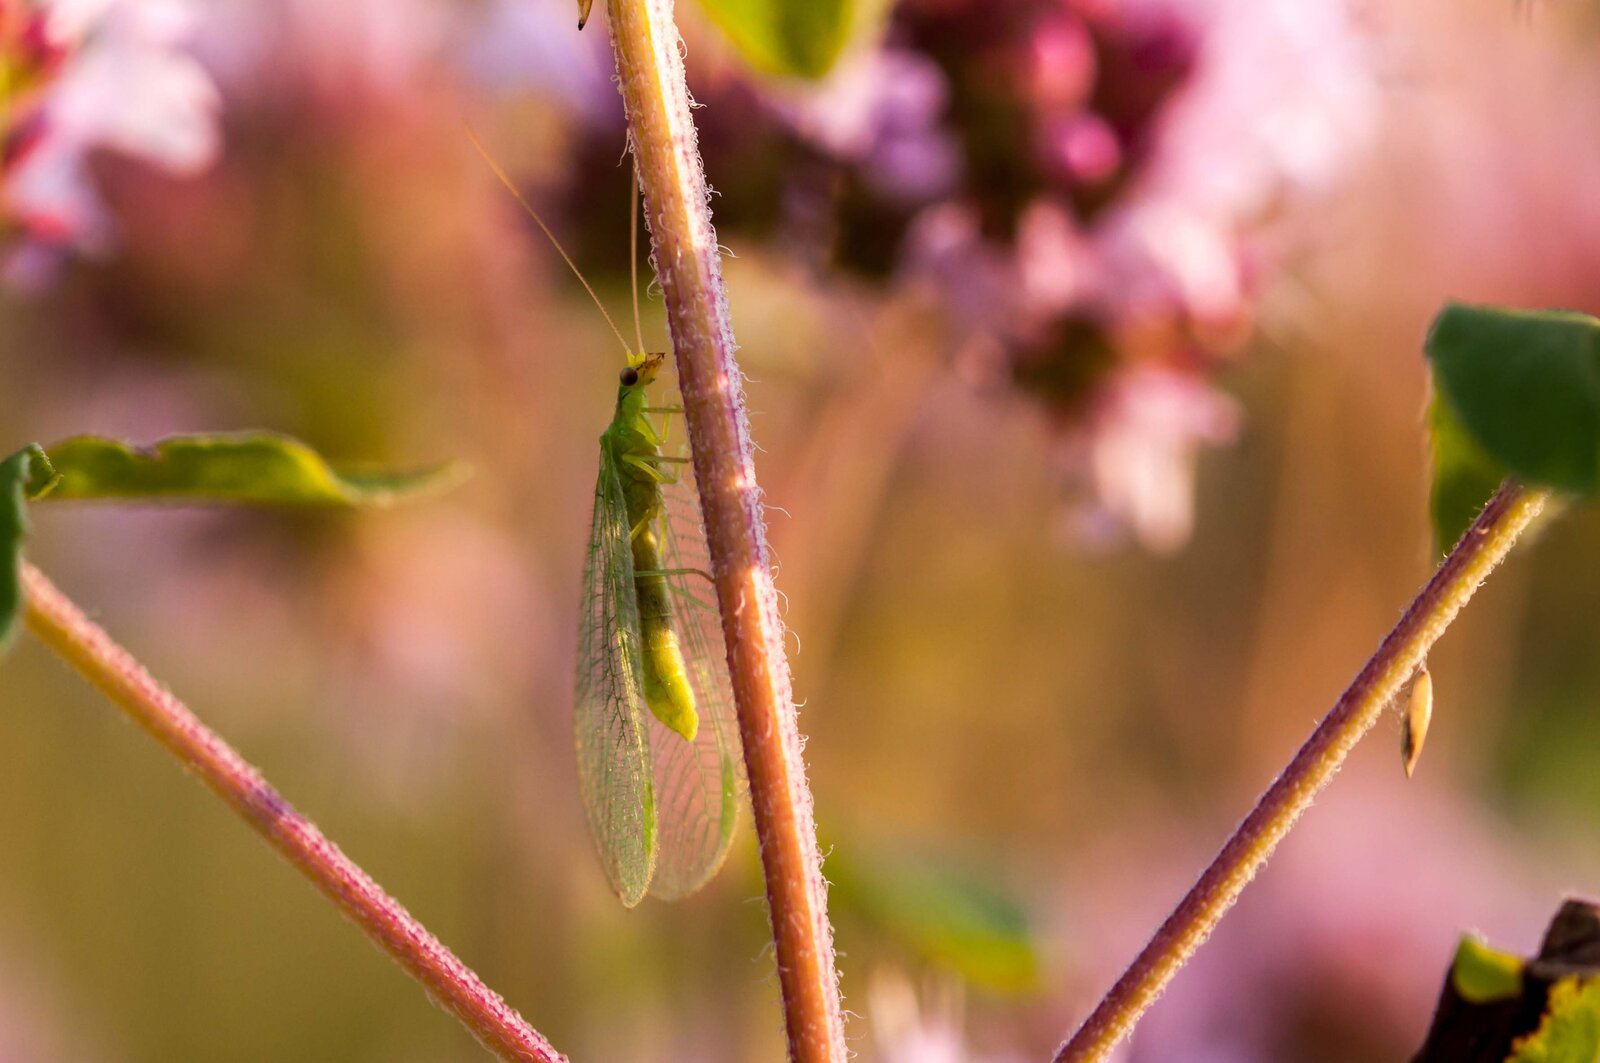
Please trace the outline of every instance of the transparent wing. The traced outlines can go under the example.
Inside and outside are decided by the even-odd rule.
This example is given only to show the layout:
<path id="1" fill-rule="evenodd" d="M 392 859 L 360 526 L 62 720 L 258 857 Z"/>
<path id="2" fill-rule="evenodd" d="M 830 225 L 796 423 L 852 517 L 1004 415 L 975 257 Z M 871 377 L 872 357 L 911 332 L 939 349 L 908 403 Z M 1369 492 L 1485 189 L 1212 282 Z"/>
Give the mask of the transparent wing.
<path id="1" fill-rule="evenodd" d="M 608 450 L 603 445 L 585 571 L 586 600 L 581 614 L 575 704 L 575 730 L 579 781 L 591 832 L 605 872 L 623 904 L 631 908 L 642 899 L 650 885 L 657 854 L 657 819 L 645 717 L 655 722 L 643 703 L 638 611 L 627 517 L 620 479 Z"/>
<path id="2" fill-rule="evenodd" d="M 689 574 L 667 577 L 672 590 L 673 616 L 694 691 L 700 721 L 696 741 L 689 743 L 647 713 L 659 814 L 660 848 L 651 894 L 670 901 L 698 891 L 717 871 L 725 859 L 733 837 L 745 784 L 743 761 L 730 685 L 725 646 L 714 589 L 705 576 Z M 680 482 L 663 488 L 662 540 L 664 566 L 670 569 L 691 568 L 704 572 L 710 570 L 700 508 L 690 466 L 684 465 Z"/>

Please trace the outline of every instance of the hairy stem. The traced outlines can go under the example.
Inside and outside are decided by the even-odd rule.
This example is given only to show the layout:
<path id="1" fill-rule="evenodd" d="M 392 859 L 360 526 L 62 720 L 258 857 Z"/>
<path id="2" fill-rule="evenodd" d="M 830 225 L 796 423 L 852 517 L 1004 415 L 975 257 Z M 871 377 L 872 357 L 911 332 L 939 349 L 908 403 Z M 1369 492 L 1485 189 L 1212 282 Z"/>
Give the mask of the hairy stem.
<path id="1" fill-rule="evenodd" d="M 27 626 L 170 752 L 320 890 L 382 950 L 423 986 L 435 1001 L 459 1019 L 484 1046 L 505 1060 L 551 1062 L 564 1058 L 464 964 L 270 786 L 233 748 L 208 728 L 31 564 L 21 563 Z"/>
<path id="2" fill-rule="evenodd" d="M 1156 933 L 1079 1029 L 1058 1049 L 1056 1063 L 1084 1063 L 1103 1059 L 1129 1031 L 1213 929 L 1304 810 L 1338 770 L 1346 756 L 1425 659 L 1428 652 L 1484 580 L 1544 508 L 1550 495 L 1507 479 L 1433 575 L 1348 688 Z"/>
<path id="3" fill-rule="evenodd" d="M 697 146 L 671 0 L 607 0 L 622 95 L 674 347 L 712 569 L 720 607 L 764 873 L 791 1056 L 794 1060 L 844 1060 L 846 1055 L 826 897 L 775 588 L 769 564 L 761 497 L 754 474 L 751 444 L 704 174 Z"/>

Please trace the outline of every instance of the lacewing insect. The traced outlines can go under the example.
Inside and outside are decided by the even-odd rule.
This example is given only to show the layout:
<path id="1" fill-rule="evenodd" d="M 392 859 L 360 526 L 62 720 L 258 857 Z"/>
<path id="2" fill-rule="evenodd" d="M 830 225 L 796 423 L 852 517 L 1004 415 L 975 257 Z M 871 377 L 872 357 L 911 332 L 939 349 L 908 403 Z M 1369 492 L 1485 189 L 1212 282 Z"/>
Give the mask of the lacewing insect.
<path id="1" fill-rule="evenodd" d="M 1433 696 L 1431 675 L 1425 663 L 1420 668 L 1412 686 L 1402 718 L 1402 758 L 1405 775 L 1410 778 L 1418 761 L 1431 719 Z"/>
<path id="2" fill-rule="evenodd" d="M 719 618 L 712 593 L 698 499 L 688 459 L 663 454 L 669 422 L 681 407 L 650 405 L 649 392 L 665 364 L 663 353 L 644 353 L 635 278 L 634 303 L 637 347 L 630 347 L 569 255 L 474 136 L 488 163 L 578 276 L 623 346 L 625 357 L 610 423 L 600 438 L 600 457 L 584 576 L 585 602 L 580 616 L 575 697 L 575 731 L 579 781 L 591 833 L 609 882 L 625 906 L 634 907 L 648 893 L 667 900 L 685 897 L 702 887 L 722 865 L 732 841 L 744 779 Z M 635 181 L 633 252 L 637 263 L 637 185 Z"/>

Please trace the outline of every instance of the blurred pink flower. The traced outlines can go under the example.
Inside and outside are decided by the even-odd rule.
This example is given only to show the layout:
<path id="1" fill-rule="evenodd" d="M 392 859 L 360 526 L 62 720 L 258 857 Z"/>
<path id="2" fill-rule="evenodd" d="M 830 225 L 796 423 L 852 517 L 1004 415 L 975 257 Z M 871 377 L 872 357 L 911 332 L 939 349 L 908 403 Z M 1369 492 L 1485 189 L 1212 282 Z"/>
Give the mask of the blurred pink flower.
<path id="1" fill-rule="evenodd" d="M 776 107 L 805 140 L 852 169 L 879 198 L 877 214 L 853 201 L 847 218 L 863 232 L 842 245 L 882 247 L 884 236 L 898 235 L 898 248 L 886 256 L 902 278 L 929 287 L 958 333 L 957 349 L 983 355 L 967 361 L 994 381 L 1021 388 L 1041 404 L 1057 439 L 1070 492 L 1089 496 L 1070 521 L 1097 543 L 1131 532 L 1147 548 L 1166 552 L 1183 544 L 1192 523 L 1192 472 L 1197 448 L 1233 439 L 1239 412 L 1209 380 L 1249 338 L 1257 305 L 1279 267 L 1316 232 L 1315 197 L 1334 186 L 1372 137 L 1379 90 L 1372 42 L 1348 0 L 908 0 L 897 8 L 882 49 L 856 57 L 805 100 L 781 99 Z"/>
<path id="2" fill-rule="evenodd" d="M 182 0 L 43 0 L 8 16 L 26 27 L 3 44 L 38 75 L 13 95 L 3 179 L 4 206 L 26 241 L 12 253 L 10 272 L 19 281 L 63 249 L 97 252 L 107 247 L 113 229 L 89 173 L 90 153 L 102 148 L 141 158 L 175 174 L 192 174 L 211 164 L 217 152 L 219 95 L 208 73 L 181 47 L 193 24 L 192 6 Z"/>
<path id="3" fill-rule="evenodd" d="M 1055 15 L 1043 18 L 1036 26 L 1029 43 L 1030 95 L 1042 106 L 1064 110 L 1080 108 L 1084 105 L 1094 84 L 1096 69 L 1095 46 L 1083 19 L 1064 10 Z"/>
<path id="4" fill-rule="evenodd" d="M 372 96 L 421 93 L 435 87 L 421 75 L 438 56 L 459 19 L 439 0 L 341 0 L 337 3 L 297 0 L 263 3 L 256 0 L 210 1 L 203 24 L 196 28 L 194 47 L 231 97 L 247 103 L 257 96 L 267 96 L 281 105 L 288 100 L 304 105 L 308 95 L 319 105 L 338 104 L 345 108 L 358 107 Z"/>
<path id="5" fill-rule="evenodd" d="M 567 108 L 591 122 L 613 129 L 620 123 L 620 105 L 611 83 L 616 65 L 602 26 L 578 36 L 571 31 L 576 7 L 565 3 L 531 3 L 526 0 L 490 0 L 474 7 L 473 17 L 465 23 L 456 47 L 457 63 L 467 80 L 502 91 L 535 89 L 555 96 Z"/>
<path id="6" fill-rule="evenodd" d="M 1072 481 L 1084 485 L 1085 499 L 1069 511 L 1069 527 L 1077 541 L 1097 546 L 1115 542 L 1124 530 L 1131 530 L 1142 546 L 1155 553 L 1169 553 L 1187 542 L 1193 525 L 1193 479 L 1198 447 L 1232 440 L 1240 418 L 1236 402 L 1212 388 L 1197 375 L 1160 368 L 1138 368 L 1119 374 L 1101 388 L 1089 412 L 1061 438 L 1058 459 Z"/>
<path id="7" fill-rule="evenodd" d="M 903 252 L 908 279 L 927 283 L 935 292 L 949 318 L 960 329 L 975 332 L 999 332 L 1010 305 L 1019 296 L 1014 262 L 1004 248 L 983 240 L 976 212 L 969 206 L 951 200 L 917 213 L 905 237 Z"/>
<path id="8" fill-rule="evenodd" d="M 1098 227 L 1111 281 L 1104 294 L 1128 314 L 1159 307 L 1187 316 L 1197 327 L 1230 327 L 1245 320 L 1261 286 L 1261 267 L 1295 243 L 1295 218 L 1272 220 L 1275 208 L 1300 205 L 1334 185 L 1373 137 L 1379 102 L 1372 45 L 1345 0 L 1202 0 L 1174 7 L 1170 0 L 1146 0 L 1142 5 L 1188 9 L 1199 37 L 1194 68 L 1157 121 L 1149 153 L 1130 192 L 1107 211 Z"/>
<path id="9" fill-rule="evenodd" d="M 960 158 L 954 138 L 939 125 L 948 104 L 948 84 L 937 66 L 927 58 L 909 50 L 890 47 L 851 55 L 818 89 L 778 99 L 777 105 L 799 135 L 835 158 L 859 166 L 868 183 L 888 200 L 920 203 L 950 192 L 960 172 Z"/>
<path id="10" fill-rule="evenodd" d="M 1091 114 L 1081 114 L 1052 123 L 1045 133 L 1045 149 L 1048 163 L 1059 167 L 1064 176 L 1079 183 L 1093 185 L 1109 179 L 1122 164 L 1122 150 L 1110 125 L 1098 116 Z"/>
<path id="11" fill-rule="evenodd" d="M 920 1002 L 917 990 L 905 974 L 893 967 L 874 971 L 868 986 L 868 1013 L 880 1059 L 885 1063 L 1018 1063 L 1020 1056 L 975 1052 L 967 1043 L 963 1030 L 963 995 L 960 983 L 953 981 L 935 981 L 926 986 Z"/>

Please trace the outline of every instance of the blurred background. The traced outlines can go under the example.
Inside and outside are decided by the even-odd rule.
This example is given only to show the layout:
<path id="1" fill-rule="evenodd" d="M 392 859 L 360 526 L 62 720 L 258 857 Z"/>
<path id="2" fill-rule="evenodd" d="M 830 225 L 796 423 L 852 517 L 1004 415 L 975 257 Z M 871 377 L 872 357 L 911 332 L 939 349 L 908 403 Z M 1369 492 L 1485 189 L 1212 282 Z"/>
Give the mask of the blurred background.
<path id="1" fill-rule="evenodd" d="M 866 9 L 836 68 L 818 83 L 753 72 L 690 1 L 680 11 L 777 560 L 829 874 L 852 1045 L 866 1061 L 1039 1060 L 1084 1016 L 1374 648 L 1429 571 L 1421 337 L 1446 297 L 1594 310 L 1600 301 L 1600 23 L 1591 4 L 1462 0 L 903 0 Z M 144 442 L 180 431 L 268 428 L 298 435 L 335 458 L 410 465 L 463 457 L 476 475 L 448 496 L 363 515 L 36 507 L 29 555 L 564 1051 L 581 1060 L 781 1059 L 780 1014 L 749 823 L 724 873 L 690 901 L 622 910 L 592 857 L 576 787 L 570 721 L 580 577 L 597 456 L 621 355 L 598 313 L 469 144 L 469 121 L 573 252 L 615 317 L 628 321 L 629 172 L 603 17 L 576 35 L 571 0 L 99 0 L 0 8 L 6 78 L 0 452 L 89 430 Z M 1394 719 L 1377 728 L 1127 1045 L 1126 1060 L 1401 1060 L 1419 1044 L 1457 936 L 1468 928 L 1529 953 L 1564 891 L 1594 890 L 1600 871 L 1600 656 L 1593 652 L 1600 517 L 1576 510 L 1499 572 L 1435 652 L 1436 720 L 1415 780 L 1403 780 Z M 23 637 L 0 675 L 0 1060 L 467 1060 L 481 1050 L 284 865 L 60 662 Z M 667 345 L 658 293 L 644 292 L 646 344 Z"/>

